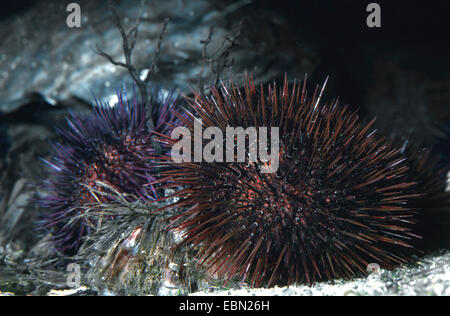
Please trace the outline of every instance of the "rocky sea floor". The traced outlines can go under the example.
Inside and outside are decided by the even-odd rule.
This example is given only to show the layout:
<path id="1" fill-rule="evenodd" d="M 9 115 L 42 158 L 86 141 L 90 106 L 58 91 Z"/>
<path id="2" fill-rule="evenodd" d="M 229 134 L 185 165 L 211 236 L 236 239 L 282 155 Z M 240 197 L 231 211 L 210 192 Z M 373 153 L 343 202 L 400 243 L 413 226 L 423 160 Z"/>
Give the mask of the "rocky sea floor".
<path id="1" fill-rule="evenodd" d="M 286 287 L 262 288 L 252 289 L 245 286 L 239 289 L 226 289 L 219 287 L 211 287 L 198 292 L 188 294 L 194 296 L 450 296 L 450 251 L 437 254 L 424 257 L 419 261 L 417 266 L 403 266 L 392 271 L 382 270 L 376 270 L 365 278 L 360 278 L 349 281 L 338 280 L 333 284 L 326 282 L 317 283 L 313 286 L 297 285 Z M 83 285 L 77 288 L 65 288 L 62 284 L 58 287 L 52 288 L 51 284 L 59 279 L 64 281 L 64 273 L 57 272 L 41 271 L 40 278 L 35 274 L 19 274 L 15 271 L 4 267 L 0 267 L 0 296 L 11 296 L 29 294 L 35 294 L 53 296 L 80 296 L 105 294 L 109 293 L 99 293 Z M 160 292 L 164 295 L 187 295 L 175 289 Z M 46 275 L 49 279 L 45 280 Z"/>
<path id="2" fill-rule="evenodd" d="M 305 286 L 276 287 L 268 289 L 252 289 L 244 287 L 238 290 L 219 290 L 203 291 L 191 294 L 205 296 L 213 295 L 252 296 L 446 296 L 450 295 L 450 252 L 446 252 L 441 254 L 425 257 L 417 263 L 421 266 L 409 267 L 402 267 L 392 271 L 382 270 L 375 271 L 366 278 L 361 278 L 350 281 L 344 281 L 340 280 L 332 284 L 328 282 L 318 283 L 311 287 Z"/>

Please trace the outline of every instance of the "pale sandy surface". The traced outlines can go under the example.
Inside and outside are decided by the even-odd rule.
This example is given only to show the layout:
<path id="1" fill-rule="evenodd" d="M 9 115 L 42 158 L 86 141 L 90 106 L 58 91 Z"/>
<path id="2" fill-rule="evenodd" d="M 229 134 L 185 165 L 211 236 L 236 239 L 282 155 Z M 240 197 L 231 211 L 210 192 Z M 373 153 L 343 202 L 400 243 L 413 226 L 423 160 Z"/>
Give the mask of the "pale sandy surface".
<path id="1" fill-rule="evenodd" d="M 220 295 L 243 296 L 294 296 L 298 295 L 305 296 L 332 296 L 336 295 L 343 296 L 363 295 L 372 296 L 388 295 L 401 296 L 431 296 L 435 295 L 442 296 L 446 296 L 450 295 L 450 252 L 439 255 L 427 257 L 420 261 L 421 267 L 405 267 L 390 271 L 381 270 L 372 274 L 366 278 L 349 281 L 338 281 L 334 285 L 328 282 L 324 283 L 318 283 L 312 287 L 304 286 L 279 287 L 268 289 L 254 289 L 244 288 L 237 290 L 218 290 L 212 289 L 211 292 L 198 292 L 191 295 L 198 296 L 206 295 L 209 296 Z"/>

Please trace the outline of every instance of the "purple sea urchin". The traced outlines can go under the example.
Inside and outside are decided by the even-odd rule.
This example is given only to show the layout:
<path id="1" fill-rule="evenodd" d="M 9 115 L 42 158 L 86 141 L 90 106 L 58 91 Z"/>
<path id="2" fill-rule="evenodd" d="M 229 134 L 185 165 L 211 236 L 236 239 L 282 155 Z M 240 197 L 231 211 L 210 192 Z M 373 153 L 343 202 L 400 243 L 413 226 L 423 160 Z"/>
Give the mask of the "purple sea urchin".
<path id="1" fill-rule="evenodd" d="M 39 225 L 52 232 L 55 248 L 65 253 L 71 253 L 78 248 L 81 239 L 90 229 L 90 224 L 81 219 L 78 215 L 83 212 L 83 208 L 93 203 L 99 202 L 106 197 L 92 195 L 91 189 L 102 191 L 103 187 L 97 187 L 97 181 L 102 182 L 118 192 L 131 194 L 139 198 L 150 200 L 158 199 L 158 195 L 154 187 L 145 184 L 155 181 L 155 176 L 152 161 L 145 157 L 156 155 L 151 140 L 152 132 L 166 133 L 170 130 L 166 121 L 170 121 L 174 118 L 170 110 L 175 105 L 175 99 L 172 95 L 162 100 L 158 99 L 158 92 L 154 94 L 150 102 L 153 106 L 152 118 L 155 125 L 154 130 L 149 131 L 147 122 L 150 118 L 147 108 L 134 97 L 132 102 L 127 101 L 126 94 L 118 92 L 118 103 L 114 106 L 98 101 L 91 114 L 86 115 L 72 114 L 67 120 L 68 128 L 57 130 L 63 141 L 54 145 L 53 155 L 49 161 L 45 161 L 51 169 L 50 176 L 45 185 L 49 194 L 39 199 L 39 204 L 50 211 Z"/>
<path id="2" fill-rule="evenodd" d="M 181 199 L 168 207 L 178 208 L 181 213 L 171 218 L 171 227 L 183 235 L 183 243 L 199 246 L 199 263 L 207 266 L 209 274 L 227 277 L 239 276 L 254 286 L 305 282 L 310 284 L 323 279 L 347 278 L 365 274 L 368 263 L 378 263 L 384 268 L 392 268 L 399 264 L 411 261 L 415 240 L 419 238 L 413 231 L 416 226 L 417 211 L 410 208 L 407 204 L 423 195 L 411 189 L 417 184 L 408 177 L 404 154 L 385 139 L 376 137 L 370 123 L 362 126 L 357 115 L 336 102 L 326 105 L 320 104 L 322 92 L 317 89 L 311 97 L 307 95 L 305 84 L 294 83 L 290 89 L 286 80 L 280 90 L 275 84 L 256 89 L 251 78 L 246 83 L 242 92 L 231 83 L 231 88 L 213 89 L 210 97 L 197 94 L 190 101 L 191 110 L 185 110 L 189 118 L 182 121 L 194 134 L 194 120 L 201 117 L 204 128 L 217 127 L 224 132 L 227 127 L 279 127 L 280 135 L 279 167 L 276 173 L 261 173 L 258 165 L 248 160 L 244 162 L 185 162 L 173 165 L 176 169 L 163 172 L 166 187 L 182 187 L 175 195 Z M 163 142 L 171 146 L 179 140 L 164 138 Z"/>

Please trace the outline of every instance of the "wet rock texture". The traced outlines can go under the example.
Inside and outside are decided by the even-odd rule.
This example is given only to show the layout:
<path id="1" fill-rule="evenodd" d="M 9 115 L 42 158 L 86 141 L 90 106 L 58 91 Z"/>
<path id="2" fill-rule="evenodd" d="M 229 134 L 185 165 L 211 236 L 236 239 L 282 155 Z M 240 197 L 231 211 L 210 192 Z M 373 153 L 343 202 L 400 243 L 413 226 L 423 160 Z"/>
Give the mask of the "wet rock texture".
<path id="1" fill-rule="evenodd" d="M 341 102 L 359 110 L 364 119 L 377 118 L 376 126 L 389 134 L 413 137 L 427 144 L 435 143 L 435 131 L 449 112 L 450 102 L 450 50 L 443 45 L 449 9 L 443 4 L 431 6 L 410 5 L 409 12 L 399 5 L 383 4 L 383 26 L 378 31 L 365 27 L 366 11 L 362 1 L 320 1 L 307 5 L 297 1 L 285 2 L 242 0 L 210 1 L 167 0 L 147 2 L 143 9 L 138 38 L 133 54 L 133 64 L 141 71 L 151 66 L 165 19 L 169 19 L 155 70 L 149 84 L 187 94 L 193 89 L 205 89 L 219 78 L 226 79 L 232 76 L 237 81 L 251 71 L 257 83 L 282 78 L 286 72 L 289 79 L 301 78 L 308 72 L 311 85 L 322 82 L 326 76 L 331 75 L 324 98 L 340 97 Z M 2 15 L 0 22 L 0 204 L 0 293 L 27 294 L 83 295 L 98 294 L 89 287 L 62 293 L 57 291 L 66 288 L 66 270 L 49 268 L 58 256 L 45 246 L 46 236 L 38 236 L 33 229 L 41 211 L 31 202 L 45 173 L 40 159 L 49 156 L 49 142 L 57 139 L 53 127 L 65 125 L 64 117 L 70 110 L 87 111 L 94 97 L 110 100 L 124 84 L 130 89 L 133 82 L 125 69 L 115 66 L 94 51 L 97 46 L 118 61 L 123 61 L 121 38 L 106 2 L 80 0 L 81 14 L 81 28 L 69 28 L 66 24 L 66 3 L 54 0 L 31 2 L 21 10 Z M 294 286 L 288 289 L 232 291 L 232 295 L 325 295 L 340 294 L 449 295 L 449 254 L 444 252 L 426 258 L 422 267 L 406 267 L 393 272 L 383 272 L 367 279 L 335 284 L 319 284 L 312 288 Z M 133 26 L 140 11 L 139 1 L 117 1 L 116 5 L 123 24 L 128 31 Z M 212 289 L 205 285 L 203 294 Z M 176 290 L 165 294 L 179 294 Z"/>
<path id="2" fill-rule="evenodd" d="M 95 52 L 96 45 L 117 60 L 123 59 L 120 35 L 105 2 L 79 1 L 81 9 L 81 28 L 69 28 L 66 24 L 66 4 L 59 1 L 40 2 L 19 16 L 12 17 L 3 21 L 2 34 L 2 49 L 0 53 L 0 96 L 2 112 L 10 112 L 17 108 L 31 92 L 37 92 L 51 102 L 59 102 L 74 96 L 90 102 L 92 90 L 97 97 L 106 98 L 114 94 L 116 88 L 132 82 L 125 69 L 117 68 Z M 165 19 L 170 19 L 157 70 L 150 83 L 169 89 L 177 88 L 186 93 L 197 87 L 199 72 L 208 84 L 214 77 L 207 62 L 202 69 L 203 40 L 207 40 L 211 25 L 214 30 L 205 57 L 214 56 L 218 58 L 228 44 L 226 37 L 232 38 L 238 30 L 239 23 L 249 12 L 253 15 L 243 23 L 240 45 L 228 58 L 234 60 L 233 73 L 241 74 L 245 71 L 252 71 L 258 80 L 268 80 L 278 74 L 280 65 L 289 68 L 292 73 L 312 72 L 315 57 L 308 55 L 305 48 L 282 45 L 294 41 L 282 28 L 286 28 L 285 21 L 269 11 L 259 15 L 251 8 L 256 5 L 251 1 L 187 1 L 171 0 L 167 1 L 149 1 L 143 10 L 138 40 L 135 47 L 134 64 L 141 69 L 148 68 L 156 48 L 156 43 Z M 116 8 L 127 31 L 133 26 L 140 11 L 139 2 L 120 1 Z M 225 60 L 216 60 L 219 64 Z"/>

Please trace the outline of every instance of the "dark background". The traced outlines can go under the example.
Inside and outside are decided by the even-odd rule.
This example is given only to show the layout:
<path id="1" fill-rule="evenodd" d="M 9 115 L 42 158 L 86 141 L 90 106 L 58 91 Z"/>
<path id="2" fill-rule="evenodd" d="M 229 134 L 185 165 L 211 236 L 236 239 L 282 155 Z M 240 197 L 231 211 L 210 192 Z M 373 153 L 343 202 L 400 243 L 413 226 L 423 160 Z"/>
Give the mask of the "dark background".
<path id="1" fill-rule="evenodd" d="M 285 18 L 293 34 L 298 33 L 298 46 L 305 42 L 314 45 L 320 58 L 320 63 L 312 75 L 311 81 L 322 82 L 325 74 L 329 74 L 335 79 L 331 81 L 332 89 L 351 105 L 358 105 L 363 108 L 366 93 L 372 78 L 371 61 L 375 55 L 389 54 L 393 56 L 398 52 L 407 50 L 413 52 L 407 61 L 410 67 L 436 78 L 450 78 L 450 40 L 449 31 L 450 5 L 448 1 L 413 1 L 397 0 L 393 1 L 327 0 L 304 1 L 300 0 L 283 1 L 261 0 L 251 5 L 276 12 Z M 36 0 L 15 0 L 1 3 L 0 19 L 21 13 L 36 2 Z M 373 2 L 380 4 L 382 28 L 370 28 L 366 27 L 367 5 Z M 290 69 L 279 69 L 284 72 Z"/>

